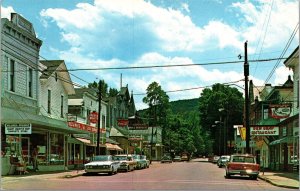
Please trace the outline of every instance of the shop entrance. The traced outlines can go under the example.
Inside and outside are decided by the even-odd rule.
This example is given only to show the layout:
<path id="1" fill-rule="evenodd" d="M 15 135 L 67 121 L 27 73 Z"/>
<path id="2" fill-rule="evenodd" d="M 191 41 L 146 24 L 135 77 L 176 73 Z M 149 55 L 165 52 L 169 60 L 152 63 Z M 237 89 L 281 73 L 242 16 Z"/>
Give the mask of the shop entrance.
<path id="1" fill-rule="evenodd" d="M 30 138 L 28 137 L 21 137 L 21 152 L 23 160 L 28 164 L 30 164 L 30 155 L 31 157 L 30 152 L 31 154 L 30 147 Z"/>

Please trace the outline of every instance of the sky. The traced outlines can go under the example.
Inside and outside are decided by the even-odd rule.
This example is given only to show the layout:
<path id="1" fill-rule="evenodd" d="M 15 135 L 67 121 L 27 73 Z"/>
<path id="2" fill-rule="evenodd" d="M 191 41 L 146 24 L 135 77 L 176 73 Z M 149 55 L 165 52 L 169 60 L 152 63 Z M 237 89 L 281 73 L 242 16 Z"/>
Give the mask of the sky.
<path id="1" fill-rule="evenodd" d="M 292 71 L 285 67 L 282 60 L 277 60 L 265 62 L 256 62 L 252 60 L 282 58 L 288 57 L 299 44 L 299 2 L 295 0 L 53 0 L 49 1 L 41 0 L 1 0 L 1 17 L 10 18 L 10 13 L 15 12 L 21 15 L 32 23 L 38 38 L 43 41 L 40 53 L 41 59 L 52 60 L 64 60 L 71 74 L 72 82 L 84 86 L 94 81 L 104 80 L 112 88 L 120 89 L 121 81 L 123 87 L 127 85 L 129 90 L 134 96 L 135 103 L 138 110 L 148 107 L 142 101 L 149 83 L 157 82 L 168 95 L 171 101 L 198 98 L 204 87 L 209 87 L 216 83 L 226 83 L 235 82 L 233 86 L 243 92 L 244 82 L 243 64 L 244 58 L 244 45 L 247 40 L 250 71 L 249 80 L 252 80 L 255 86 L 261 86 L 267 83 L 274 85 L 279 85 L 285 82 Z M 176 67 L 98 70 L 104 68 L 181 65 Z M 291 39 L 294 29 L 298 30 L 296 35 Z M 242 62 L 225 64 L 224 62 L 234 62 L 240 61 Z M 240 60 L 238 55 L 242 56 Z"/>

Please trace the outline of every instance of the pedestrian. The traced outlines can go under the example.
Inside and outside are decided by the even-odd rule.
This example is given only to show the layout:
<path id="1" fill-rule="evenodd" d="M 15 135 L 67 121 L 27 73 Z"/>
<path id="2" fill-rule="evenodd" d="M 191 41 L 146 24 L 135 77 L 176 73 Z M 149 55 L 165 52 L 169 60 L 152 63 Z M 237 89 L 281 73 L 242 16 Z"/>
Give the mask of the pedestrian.
<path id="1" fill-rule="evenodd" d="M 32 152 L 32 156 L 33 170 L 35 171 L 39 170 L 38 167 L 38 159 L 37 161 L 38 153 L 38 147 L 35 147 Z"/>

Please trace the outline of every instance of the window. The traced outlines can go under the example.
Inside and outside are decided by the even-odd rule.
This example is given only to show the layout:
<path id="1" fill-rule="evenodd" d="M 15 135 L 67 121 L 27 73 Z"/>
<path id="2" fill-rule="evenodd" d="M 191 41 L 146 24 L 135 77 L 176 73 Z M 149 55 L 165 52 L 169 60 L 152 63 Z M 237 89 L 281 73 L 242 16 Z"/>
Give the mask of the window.
<path id="1" fill-rule="evenodd" d="M 64 104 L 64 97 L 65 96 L 61 95 L 61 118 L 64 118 L 64 106 L 63 108 Z"/>
<path id="2" fill-rule="evenodd" d="M 51 113 L 51 90 L 48 90 L 48 94 L 47 105 L 47 110 L 50 115 Z"/>
<path id="3" fill-rule="evenodd" d="M 101 128 L 105 128 L 105 115 L 102 115 L 102 123 L 101 126 L 102 124 Z"/>
<path id="4" fill-rule="evenodd" d="M 10 64 L 9 68 L 10 66 L 9 72 L 10 70 L 9 75 L 9 84 L 10 82 L 9 86 L 10 84 L 9 89 L 10 91 L 15 92 L 15 62 L 14 60 L 10 60 Z"/>
<path id="5" fill-rule="evenodd" d="M 32 94 L 32 90 L 33 86 L 32 88 L 33 80 L 33 70 L 30 68 L 28 72 L 29 72 L 28 77 L 28 96 L 30 97 L 34 96 Z"/>
<path id="6" fill-rule="evenodd" d="M 91 113 L 89 109 L 87 109 L 87 124 L 90 124 L 90 113 Z"/>
<path id="7" fill-rule="evenodd" d="M 297 108 L 299 108 L 299 79 L 297 82 L 297 89 L 296 90 L 297 94 L 297 98 L 296 102 L 297 104 Z"/>

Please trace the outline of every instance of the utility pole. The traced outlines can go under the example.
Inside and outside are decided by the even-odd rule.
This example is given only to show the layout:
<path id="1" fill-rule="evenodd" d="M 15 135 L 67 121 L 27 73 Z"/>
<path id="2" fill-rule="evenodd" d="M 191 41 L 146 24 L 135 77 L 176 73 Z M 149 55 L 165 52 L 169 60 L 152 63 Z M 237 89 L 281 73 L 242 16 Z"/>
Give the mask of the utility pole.
<path id="1" fill-rule="evenodd" d="M 98 102 L 99 100 L 98 109 L 98 116 L 97 131 L 97 143 L 96 154 L 99 155 L 100 155 L 100 134 L 101 134 L 100 130 L 100 126 L 101 110 L 101 102 L 102 98 L 101 89 L 101 80 L 99 80 L 98 89 Z"/>
<path id="2" fill-rule="evenodd" d="M 250 154 L 250 144 L 249 146 L 250 140 L 250 127 L 249 114 L 250 116 L 249 109 L 249 95 L 248 82 L 249 70 L 249 66 L 247 54 L 247 40 L 244 45 L 244 50 L 245 56 L 244 67 L 245 85 L 245 119 L 246 137 L 246 153 Z"/>

